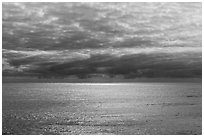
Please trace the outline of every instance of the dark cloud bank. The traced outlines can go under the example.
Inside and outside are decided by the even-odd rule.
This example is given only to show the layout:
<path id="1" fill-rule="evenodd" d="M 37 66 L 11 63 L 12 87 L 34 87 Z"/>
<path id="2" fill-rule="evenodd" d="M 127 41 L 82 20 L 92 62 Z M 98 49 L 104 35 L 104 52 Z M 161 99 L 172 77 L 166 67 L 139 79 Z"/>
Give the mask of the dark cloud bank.
<path id="1" fill-rule="evenodd" d="M 3 3 L 2 27 L 3 57 L 3 78 L 10 77 L 60 78 L 75 77 L 82 79 L 87 79 L 95 77 L 106 78 L 121 78 L 125 79 L 142 78 L 201 78 L 202 74 L 202 30 L 201 3 Z"/>

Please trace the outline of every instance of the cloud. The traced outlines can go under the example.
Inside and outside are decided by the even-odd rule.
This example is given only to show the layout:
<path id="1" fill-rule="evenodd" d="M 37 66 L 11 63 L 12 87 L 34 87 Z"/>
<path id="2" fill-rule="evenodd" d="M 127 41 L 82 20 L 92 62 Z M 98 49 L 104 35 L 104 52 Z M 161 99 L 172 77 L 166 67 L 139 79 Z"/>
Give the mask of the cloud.
<path id="1" fill-rule="evenodd" d="M 36 51 L 26 53 L 25 51 L 18 52 L 18 58 L 10 58 L 7 62 L 7 66 L 15 68 L 20 72 L 25 72 L 29 75 L 34 75 L 42 77 L 65 77 L 75 75 L 81 78 L 85 78 L 91 75 L 98 74 L 102 74 L 111 76 L 122 75 L 133 78 L 134 77 L 198 77 L 202 68 L 201 65 L 202 59 L 201 55 L 202 55 L 200 48 L 187 48 L 184 50 L 181 48 L 169 48 L 167 51 L 167 48 L 145 48 L 128 48 L 123 50 L 117 49 L 91 50 L 87 50 L 67 51 L 43 51 L 36 53 Z M 10 54 L 15 52 L 13 51 L 5 51 Z"/>
<path id="2" fill-rule="evenodd" d="M 189 3 L 185 4 L 179 3 L 131 3 L 95 3 L 97 4 L 89 3 L 54 3 L 3 3 L 3 42 L 10 43 L 11 49 L 22 48 L 28 48 L 52 50 L 53 48 L 58 49 L 99 48 L 103 45 L 106 46 L 116 46 L 121 41 L 133 41 L 126 45 L 121 44 L 121 46 L 140 46 L 140 44 L 147 46 L 163 46 L 161 45 L 169 46 L 173 46 L 169 41 L 174 41 L 174 44 L 179 43 L 192 44 L 192 39 L 195 46 L 200 46 L 201 36 L 201 4 L 197 3 Z M 9 48 L 7 44 L 2 47 Z"/>
<path id="3" fill-rule="evenodd" d="M 27 75 L 47 77 L 47 76 L 58 77 L 66 77 L 71 75 L 75 75 L 81 78 L 85 78 L 97 74 L 113 76 L 118 75 L 122 75 L 126 78 L 143 77 L 200 77 L 201 71 L 202 22 L 201 12 L 202 3 L 8 3 L 4 2 L 2 8 L 2 21 L 3 75 Z"/>

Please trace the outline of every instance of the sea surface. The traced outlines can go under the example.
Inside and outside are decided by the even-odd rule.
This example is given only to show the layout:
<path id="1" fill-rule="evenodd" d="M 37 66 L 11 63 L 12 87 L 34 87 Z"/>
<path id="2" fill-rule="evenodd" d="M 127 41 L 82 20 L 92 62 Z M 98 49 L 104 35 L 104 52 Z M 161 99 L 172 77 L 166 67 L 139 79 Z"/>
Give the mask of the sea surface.
<path id="1" fill-rule="evenodd" d="M 101 84 L 87 83 L 3 83 L 2 91 L 2 105 L 3 109 L 2 124 L 3 122 L 2 129 L 3 134 L 59 134 L 75 134 L 73 135 L 84 134 L 88 135 L 91 134 L 109 134 L 107 135 L 116 134 L 122 135 L 137 134 L 146 134 L 150 135 L 155 134 L 201 134 L 202 128 L 202 84 L 200 83 L 181 82 L 173 83 L 167 82 L 155 83 L 105 83 Z"/>

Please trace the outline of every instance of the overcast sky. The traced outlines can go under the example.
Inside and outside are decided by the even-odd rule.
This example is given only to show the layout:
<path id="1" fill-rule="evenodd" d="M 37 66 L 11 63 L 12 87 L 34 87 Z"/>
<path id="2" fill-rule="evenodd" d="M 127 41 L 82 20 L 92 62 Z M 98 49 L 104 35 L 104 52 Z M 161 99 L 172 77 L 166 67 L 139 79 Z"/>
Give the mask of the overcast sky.
<path id="1" fill-rule="evenodd" d="M 146 77 L 201 77 L 202 69 L 202 19 L 201 15 L 202 11 L 202 3 L 3 3 L 2 25 L 3 43 L 3 76 L 63 77 L 65 77 L 73 75 L 82 78 L 98 76 L 108 77 L 121 76 L 125 78 Z"/>

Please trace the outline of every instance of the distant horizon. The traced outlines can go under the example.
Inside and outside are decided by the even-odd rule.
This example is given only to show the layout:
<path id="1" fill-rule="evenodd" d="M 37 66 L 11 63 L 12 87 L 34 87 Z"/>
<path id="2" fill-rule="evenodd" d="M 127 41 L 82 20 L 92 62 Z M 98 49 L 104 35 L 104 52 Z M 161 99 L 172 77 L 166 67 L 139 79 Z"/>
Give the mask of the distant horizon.
<path id="1" fill-rule="evenodd" d="M 40 82 L 45 83 L 127 83 L 144 82 L 202 82 L 202 78 L 131 78 L 127 79 L 121 78 L 120 79 L 112 78 L 105 79 L 99 78 L 88 78 L 84 79 L 74 78 L 65 78 L 61 79 L 53 78 L 40 78 L 42 79 L 36 78 L 31 77 L 33 78 L 26 77 L 28 78 L 22 77 L 3 77 L 2 80 L 3 83 L 28 83 L 26 82 L 32 83 L 36 83 Z"/>

